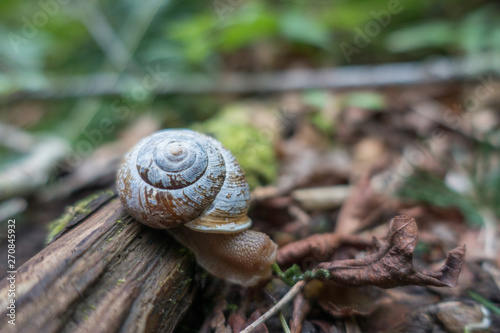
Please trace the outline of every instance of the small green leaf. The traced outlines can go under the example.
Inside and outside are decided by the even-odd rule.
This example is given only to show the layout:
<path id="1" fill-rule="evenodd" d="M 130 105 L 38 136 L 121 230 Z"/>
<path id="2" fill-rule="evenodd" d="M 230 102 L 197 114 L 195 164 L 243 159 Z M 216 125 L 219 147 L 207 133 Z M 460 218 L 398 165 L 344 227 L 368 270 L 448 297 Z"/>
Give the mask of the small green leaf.
<path id="1" fill-rule="evenodd" d="M 330 44 L 328 30 L 316 20 L 307 16 L 300 12 L 292 11 L 284 14 L 281 18 L 280 26 L 281 34 L 290 40 L 316 46 L 324 49 L 328 49 Z"/>
<path id="2" fill-rule="evenodd" d="M 386 102 L 384 97 L 382 94 L 374 92 L 358 92 L 354 93 L 350 93 L 347 97 L 345 101 L 346 106 L 352 107 L 356 107 L 371 110 L 381 110 L 385 109 Z"/>

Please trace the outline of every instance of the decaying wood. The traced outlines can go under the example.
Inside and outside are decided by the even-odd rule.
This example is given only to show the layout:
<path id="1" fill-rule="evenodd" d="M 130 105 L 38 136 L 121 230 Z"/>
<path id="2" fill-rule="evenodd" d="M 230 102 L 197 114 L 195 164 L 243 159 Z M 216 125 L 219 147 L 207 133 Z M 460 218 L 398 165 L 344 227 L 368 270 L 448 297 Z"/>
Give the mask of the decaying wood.
<path id="1" fill-rule="evenodd" d="M 17 270 L 16 279 L 16 326 L 6 325 L 0 331 L 11 332 L 171 332 L 192 301 L 194 287 L 191 279 L 194 263 L 187 254 L 165 231 L 148 228 L 134 220 L 125 212 L 118 198 L 108 193 L 91 202 L 84 218 L 78 213 L 77 222 L 72 221 L 62 235 Z M 7 297 L 1 297 L 0 302 L 0 317 L 7 318 Z M 0 283 L 0 294 L 6 295 L 10 285 L 4 278 Z"/>

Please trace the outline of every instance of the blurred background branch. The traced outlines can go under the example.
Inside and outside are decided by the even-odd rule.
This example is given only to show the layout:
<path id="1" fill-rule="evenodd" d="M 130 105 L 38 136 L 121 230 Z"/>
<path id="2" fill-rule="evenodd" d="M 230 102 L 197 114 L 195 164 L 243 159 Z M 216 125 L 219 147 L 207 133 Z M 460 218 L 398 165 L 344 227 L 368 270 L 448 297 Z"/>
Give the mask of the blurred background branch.
<path id="1" fill-rule="evenodd" d="M 300 69 L 269 73 L 248 74 L 242 73 L 227 73 L 215 76 L 209 76 L 198 74 L 186 74 L 175 77 L 171 76 L 168 82 L 155 88 L 150 92 L 156 95 L 173 94 L 234 93 L 263 93 L 302 89 L 335 89 L 376 88 L 400 85 L 419 85 L 435 83 L 445 84 L 460 81 L 478 80 L 479 76 L 484 73 L 488 73 L 490 81 L 492 75 L 500 75 L 500 66 L 498 54 L 462 59 L 435 59 L 423 62 L 385 64 L 381 65 L 366 65 L 348 66 L 329 69 Z M 47 90 L 35 90 L 23 89 L 12 95 L 4 97 L 7 102 L 29 99 L 55 99 L 114 96 L 128 94 L 133 87 L 141 86 L 143 78 L 131 75 L 122 75 L 118 82 L 115 74 L 98 73 L 85 77 L 62 77 L 52 80 L 55 84 Z"/>

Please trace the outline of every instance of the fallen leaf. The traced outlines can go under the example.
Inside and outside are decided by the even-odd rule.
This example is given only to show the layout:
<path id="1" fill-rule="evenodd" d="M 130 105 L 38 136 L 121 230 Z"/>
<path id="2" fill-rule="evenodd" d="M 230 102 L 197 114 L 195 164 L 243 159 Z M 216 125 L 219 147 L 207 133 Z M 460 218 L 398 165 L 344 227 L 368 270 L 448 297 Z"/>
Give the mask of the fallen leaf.
<path id="1" fill-rule="evenodd" d="M 247 320 L 245 314 L 240 309 L 239 311 L 231 313 L 228 318 L 228 324 L 232 329 L 233 332 L 239 332 L 243 330 L 247 325 Z"/>
<path id="2" fill-rule="evenodd" d="M 328 260 L 341 245 L 354 245 L 365 249 L 373 245 L 372 243 L 358 236 L 344 236 L 334 233 L 327 233 L 325 234 L 315 234 L 301 240 L 287 244 L 278 250 L 277 263 L 282 266 L 288 266 L 294 263 L 296 263 L 303 267 L 306 266 L 314 266 L 319 263 Z M 309 270 L 315 267 L 307 267 Z"/>
<path id="3" fill-rule="evenodd" d="M 207 333 L 211 332 L 224 333 L 230 333 L 231 329 L 226 326 L 226 320 L 223 311 L 227 308 L 227 303 L 225 299 L 218 301 L 215 306 L 212 312 L 205 320 L 201 328 L 200 329 L 200 333 Z"/>
<path id="4" fill-rule="evenodd" d="M 464 262 L 465 252 L 465 246 L 461 246 L 450 251 L 443 266 L 438 271 L 424 270 L 418 271 L 414 268 L 412 260 L 414 251 L 417 241 L 417 226 L 415 221 L 411 216 L 402 215 L 394 217 L 387 244 L 381 247 L 378 252 L 360 259 L 343 260 L 321 263 L 317 268 L 329 270 L 330 274 L 330 280 L 345 285 L 354 286 L 373 285 L 384 288 L 391 288 L 406 285 L 436 286 L 441 287 L 445 286 L 452 287 L 456 286 L 461 267 Z"/>
<path id="5" fill-rule="evenodd" d="M 293 313 L 292 318 L 290 322 L 290 331 L 293 333 L 298 333 L 302 332 L 302 329 L 304 325 L 304 321 L 307 315 L 311 309 L 310 301 L 306 299 L 302 293 L 299 293 L 295 298 L 293 304 Z"/>
<path id="6" fill-rule="evenodd" d="M 259 318 L 262 314 L 259 310 L 255 310 L 250 316 L 246 324 L 247 327 L 249 325 Z M 268 333 L 268 330 L 265 324 L 263 323 L 256 327 L 256 329 L 252 332 L 255 333 Z"/>
<path id="7" fill-rule="evenodd" d="M 384 201 L 371 187 L 370 178 L 370 173 L 368 172 L 361 176 L 357 183 L 351 191 L 349 196 L 342 205 L 335 228 L 335 233 L 346 235 L 352 234 L 361 228 L 366 226 L 367 223 L 382 212 Z"/>
<path id="8" fill-rule="evenodd" d="M 368 286 L 364 287 L 348 287 L 339 285 L 330 281 L 325 281 L 322 289 L 318 296 L 318 304 L 327 312 L 331 315 L 338 318 L 347 317 L 353 315 L 358 315 L 365 316 L 371 313 L 387 298 L 383 291 L 383 290 Z"/>

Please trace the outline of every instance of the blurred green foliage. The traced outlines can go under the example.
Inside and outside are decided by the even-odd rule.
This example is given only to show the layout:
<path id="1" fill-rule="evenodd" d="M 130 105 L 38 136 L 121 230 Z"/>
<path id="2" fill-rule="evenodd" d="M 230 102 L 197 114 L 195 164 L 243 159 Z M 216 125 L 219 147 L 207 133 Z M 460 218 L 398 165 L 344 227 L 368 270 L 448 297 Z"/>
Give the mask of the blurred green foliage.
<path id="1" fill-rule="evenodd" d="M 477 204 L 473 196 L 468 194 L 460 193 L 448 187 L 444 180 L 425 172 L 417 171 L 406 179 L 404 185 L 398 194 L 404 198 L 412 199 L 440 207 L 454 207 L 460 210 L 466 220 L 470 223 L 480 225 L 483 221 L 481 217 L 480 208 Z"/>
<path id="2" fill-rule="evenodd" d="M 128 75 L 142 80 L 148 67 L 160 66 L 169 75 L 166 84 L 178 75 L 189 73 L 213 74 L 225 71 L 279 70 L 299 66 L 320 67 L 402 61 L 417 61 L 436 54 L 456 56 L 500 49 L 499 3 L 489 1 L 475 1 L 459 4 L 455 1 L 343 0 L 291 1 L 235 1 L 215 0 L 201 3 L 193 0 L 177 1 L 149 0 L 142 2 L 128 0 L 79 2 L 62 0 L 44 0 L 33 2 L 2 0 L 0 6 L 0 97 L 8 96 L 19 90 L 54 91 L 65 88 L 58 85 L 69 79 L 83 82 L 96 81 L 91 86 L 99 90 L 100 75 L 116 74 L 120 83 Z M 38 121 L 25 124 L 28 130 L 51 133 L 62 136 L 75 145 L 86 138 L 86 131 L 98 128 L 102 120 L 110 120 L 111 132 L 102 131 L 102 137 L 96 145 L 115 138 L 117 132 L 142 115 L 150 113 L 161 122 L 162 127 L 187 127 L 196 122 L 202 122 L 216 116 L 224 103 L 209 96 L 197 95 L 193 98 L 178 96 L 156 96 L 148 90 L 142 98 L 134 97 L 132 86 L 129 94 L 109 97 L 89 97 L 84 88 L 79 96 L 40 103 L 43 116 Z M 239 141 L 265 146 L 269 143 L 247 141 L 251 137 L 258 135 L 233 123 L 234 129 L 216 129 L 215 120 L 206 127 L 213 132 L 228 132 L 227 136 L 247 136 Z M 378 26 L 379 30 L 365 39 L 366 43 L 347 59 L 340 46 L 343 42 L 355 46 L 360 33 L 366 34 L 368 28 Z M 377 108 L 385 103 L 376 96 L 358 95 L 356 101 Z M 276 172 L 272 170 L 262 170 L 254 184 L 268 182 Z M 260 55 L 264 49 L 273 60 L 264 64 Z M 318 113 L 314 121 L 325 131 L 329 132 Z M 11 111 L 8 102 L 0 99 L 3 111 Z M 255 154 L 264 161 L 269 158 L 265 150 Z M 322 97 L 310 95 L 313 104 L 318 104 Z M 391 14 L 390 8 L 398 7 L 397 13 Z M 0 121 L 7 121 L 0 113 Z"/>
<path id="3" fill-rule="evenodd" d="M 146 24 L 147 28 L 133 57 L 140 63 L 162 58 L 167 62 L 171 71 L 216 71 L 223 67 L 224 56 L 235 51 L 258 47 L 264 40 L 288 51 L 310 49 L 315 51 L 306 53 L 317 66 L 340 65 L 347 63 L 339 47 L 340 42 L 353 43 L 357 27 L 363 32 L 370 22 L 378 23 L 381 31 L 371 39 L 365 50 L 353 58 L 356 63 L 405 60 L 419 60 L 423 55 L 472 53 L 493 49 L 500 50 L 500 22 L 498 18 L 500 7 L 496 2 L 478 1 L 458 4 L 452 0 L 436 1 L 361 0 L 357 1 L 260 1 L 231 1 L 217 0 L 201 4 L 195 0 L 178 2 L 168 1 L 161 3 L 152 21 Z M 133 28 L 128 20 L 133 13 L 139 12 L 135 20 L 150 18 L 140 15 L 141 4 L 128 0 L 87 2 L 83 4 L 69 1 L 47 0 L 36 2 L 22 2 L 11 0 L 3 0 L 0 6 L 0 48 L 2 73 L 30 72 L 30 79 L 43 81 L 46 74 L 55 73 L 67 75 L 95 72 L 106 56 L 87 29 L 84 18 L 94 12 L 88 8 L 97 8 L 109 22 L 117 37 L 126 43 Z M 384 19 L 387 23 L 379 23 L 392 3 L 402 10 Z M 6 82 L 0 80 L 3 90 Z"/>
<path id="4" fill-rule="evenodd" d="M 454 207 L 460 210 L 466 221 L 472 224 L 481 225 L 490 213 L 500 219 L 500 169 L 498 162 L 500 157 L 498 147 L 490 141 L 491 137 L 498 137 L 498 130 L 494 130 L 482 140 L 477 142 L 475 147 L 471 148 L 472 156 L 467 157 L 467 162 L 462 162 L 462 158 L 454 157 L 454 161 L 443 162 L 447 170 L 455 170 L 457 165 L 460 165 L 461 176 L 467 185 L 461 190 L 456 189 L 443 179 L 424 171 L 418 169 L 407 178 L 399 192 L 400 197 L 413 199 L 442 207 Z M 452 151 L 458 149 L 451 147 Z"/>
<path id="5" fill-rule="evenodd" d="M 454 54 L 476 55 L 485 52 L 500 52 L 500 22 L 498 18 L 500 14 L 500 8 L 497 4 L 489 3 L 463 15 L 459 20 L 450 20 L 446 18 L 436 18 L 417 23 L 408 27 L 402 28 L 388 34 L 386 41 L 387 49 L 391 52 L 412 52 L 423 49 L 439 51 Z"/>
<path id="6" fill-rule="evenodd" d="M 354 92 L 350 93 L 346 96 L 345 105 L 351 107 L 355 107 L 370 110 L 381 110 L 385 109 L 386 105 L 385 97 L 382 93 L 372 92 L 367 91 L 365 92 L 362 91 L 358 92 Z"/>

